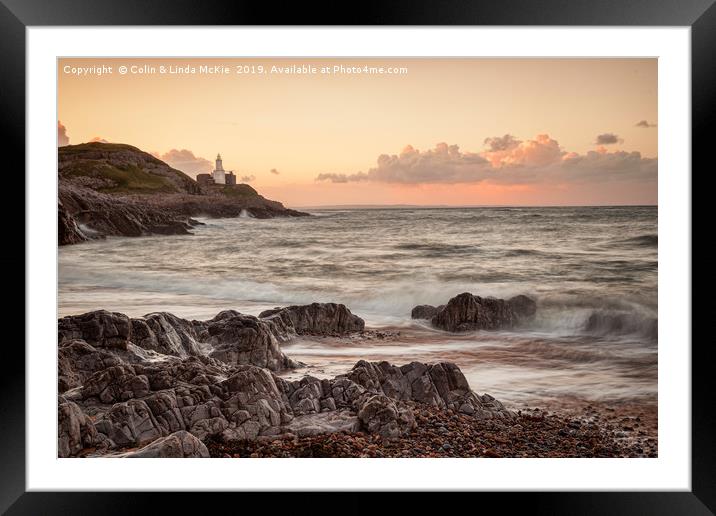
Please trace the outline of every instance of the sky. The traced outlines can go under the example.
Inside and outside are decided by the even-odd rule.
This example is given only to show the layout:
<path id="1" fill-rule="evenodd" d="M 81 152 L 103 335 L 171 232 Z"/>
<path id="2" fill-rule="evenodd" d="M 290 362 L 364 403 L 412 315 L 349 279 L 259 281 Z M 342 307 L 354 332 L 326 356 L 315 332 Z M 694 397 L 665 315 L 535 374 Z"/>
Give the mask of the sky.
<path id="1" fill-rule="evenodd" d="M 212 170 L 216 154 L 221 152 L 224 167 L 268 197 L 291 207 L 352 204 L 477 205 L 600 205 L 657 203 L 657 59 L 354 58 L 346 59 L 261 58 L 121 59 L 58 59 L 58 144 L 76 144 L 94 140 L 131 144 L 192 175 Z M 367 73 L 363 67 L 382 68 L 384 73 Z"/>

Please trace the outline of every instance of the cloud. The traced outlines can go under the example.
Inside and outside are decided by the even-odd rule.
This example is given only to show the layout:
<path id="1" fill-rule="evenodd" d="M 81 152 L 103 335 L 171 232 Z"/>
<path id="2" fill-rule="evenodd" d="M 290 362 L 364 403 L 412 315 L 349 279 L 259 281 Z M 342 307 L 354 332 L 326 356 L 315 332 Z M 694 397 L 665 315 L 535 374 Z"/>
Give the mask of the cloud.
<path id="1" fill-rule="evenodd" d="M 176 149 L 173 149 L 161 155 L 156 154 L 157 157 L 172 167 L 190 175 L 195 175 L 202 173 L 210 173 L 213 169 L 213 163 L 203 157 L 195 156 L 192 151 L 185 149 L 180 150 Z"/>
<path id="2" fill-rule="evenodd" d="M 391 183 L 451 183 L 470 182 L 478 179 L 482 169 L 488 166 L 487 160 L 476 153 L 462 153 L 457 145 L 448 145 L 444 143 L 440 143 L 433 149 L 422 152 L 408 145 L 397 155 L 390 155 L 384 154 L 378 157 L 377 167 L 371 169 L 367 172 L 360 172 L 348 175 L 331 173 L 318 175 L 317 180 L 327 180 L 338 183 L 353 181 L 373 181 Z"/>
<path id="3" fill-rule="evenodd" d="M 595 144 L 602 145 L 608 145 L 612 144 L 623 143 L 623 140 L 619 138 L 616 134 L 610 133 L 605 133 L 597 136 L 596 139 Z"/>
<path id="4" fill-rule="evenodd" d="M 241 181 L 242 183 L 246 183 L 254 181 L 256 179 L 254 175 L 246 175 L 248 176 L 243 176 L 241 177 Z"/>
<path id="5" fill-rule="evenodd" d="M 94 142 L 107 143 L 111 143 L 108 141 L 98 136 L 95 136 L 89 141 L 90 143 Z"/>
<path id="6" fill-rule="evenodd" d="M 280 173 L 277 169 L 273 168 L 270 171 L 270 173 L 275 175 L 279 175 Z"/>
<path id="7" fill-rule="evenodd" d="M 657 124 L 652 124 L 650 123 L 646 120 L 642 120 L 635 124 L 636 127 L 647 128 L 651 128 L 656 127 Z"/>
<path id="8" fill-rule="evenodd" d="M 505 134 L 504 136 L 500 137 L 489 137 L 484 139 L 484 144 L 489 147 L 489 151 L 503 151 L 511 149 L 518 146 L 522 142 L 518 140 L 513 136 L 509 134 Z"/>
<path id="9" fill-rule="evenodd" d="M 532 140 L 528 140 L 524 142 L 517 140 L 511 140 L 516 144 L 511 145 L 504 149 L 492 150 L 484 151 L 483 156 L 495 167 L 500 167 L 521 165 L 530 166 L 544 166 L 558 162 L 564 154 L 557 141 L 551 138 L 546 134 L 539 134 Z"/>
<path id="10" fill-rule="evenodd" d="M 58 147 L 69 145 L 70 141 L 67 135 L 67 131 L 65 126 L 58 120 Z"/>
<path id="11" fill-rule="evenodd" d="M 485 140 L 489 149 L 481 153 L 462 152 L 457 145 L 438 144 L 435 148 L 422 152 L 408 145 L 399 155 L 382 155 L 378 157 L 377 166 L 365 172 L 345 173 L 321 173 L 316 177 L 316 181 L 329 181 L 334 183 L 369 182 L 399 184 L 473 184 L 483 182 L 500 185 L 526 185 L 540 183 L 558 184 L 620 180 L 638 181 L 647 180 L 656 181 L 658 160 L 654 158 L 643 158 L 640 153 L 620 151 L 610 152 L 605 148 L 580 154 L 563 150 L 557 141 L 546 134 L 541 134 L 532 139 L 521 141 L 511 138 L 500 137 Z"/>

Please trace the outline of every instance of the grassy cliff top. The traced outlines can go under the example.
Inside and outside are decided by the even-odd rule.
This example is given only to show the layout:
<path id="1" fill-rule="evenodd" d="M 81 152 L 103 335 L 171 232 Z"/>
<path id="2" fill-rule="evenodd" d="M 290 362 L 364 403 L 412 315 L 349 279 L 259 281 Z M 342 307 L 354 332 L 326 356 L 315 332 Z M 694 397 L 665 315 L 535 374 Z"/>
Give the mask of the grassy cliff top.
<path id="1" fill-rule="evenodd" d="M 60 179 L 104 193 L 115 194 L 158 194 L 162 193 L 217 194 L 232 198 L 243 198 L 259 195 L 253 188 L 246 184 L 230 185 L 202 189 L 194 179 L 183 172 L 173 168 L 153 155 L 127 144 L 93 142 L 58 147 L 58 171 Z"/>

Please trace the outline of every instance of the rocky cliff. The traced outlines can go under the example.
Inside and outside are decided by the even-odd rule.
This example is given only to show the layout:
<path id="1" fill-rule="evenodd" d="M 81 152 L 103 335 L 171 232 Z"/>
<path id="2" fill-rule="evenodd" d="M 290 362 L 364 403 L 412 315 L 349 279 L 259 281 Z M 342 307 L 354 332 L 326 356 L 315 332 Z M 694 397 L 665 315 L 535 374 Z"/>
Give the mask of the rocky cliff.
<path id="1" fill-rule="evenodd" d="M 190 217 L 197 216 L 220 217 L 235 217 L 244 213 L 257 218 L 267 218 L 285 216 L 303 216 L 307 214 L 285 208 L 281 203 L 264 198 L 246 184 L 203 187 L 187 175 L 149 154 L 129 145 L 94 142 L 58 148 L 58 237 L 60 246 L 108 236 L 137 236 L 149 234 L 188 234 L 190 229 L 198 223 Z"/>

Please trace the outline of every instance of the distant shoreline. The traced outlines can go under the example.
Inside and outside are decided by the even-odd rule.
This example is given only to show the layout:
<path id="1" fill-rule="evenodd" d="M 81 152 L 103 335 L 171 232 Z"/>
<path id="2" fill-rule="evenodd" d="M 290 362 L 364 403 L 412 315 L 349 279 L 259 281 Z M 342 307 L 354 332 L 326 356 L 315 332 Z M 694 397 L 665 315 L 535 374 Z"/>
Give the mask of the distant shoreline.
<path id="1" fill-rule="evenodd" d="M 657 208 L 658 204 L 638 204 L 634 205 L 626 204 L 602 205 L 454 205 L 419 205 L 397 204 L 387 204 L 383 205 L 377 204 L 347 204 L 345 205 L 296 206 L 289 207 L 290 209 L 299 210 L 331 210 L 342 209 L 363 210 L 412 209 L 503 209 L 508 208 L 513 209 L 562 208 L 566 209 L 571 208 Z"/>

